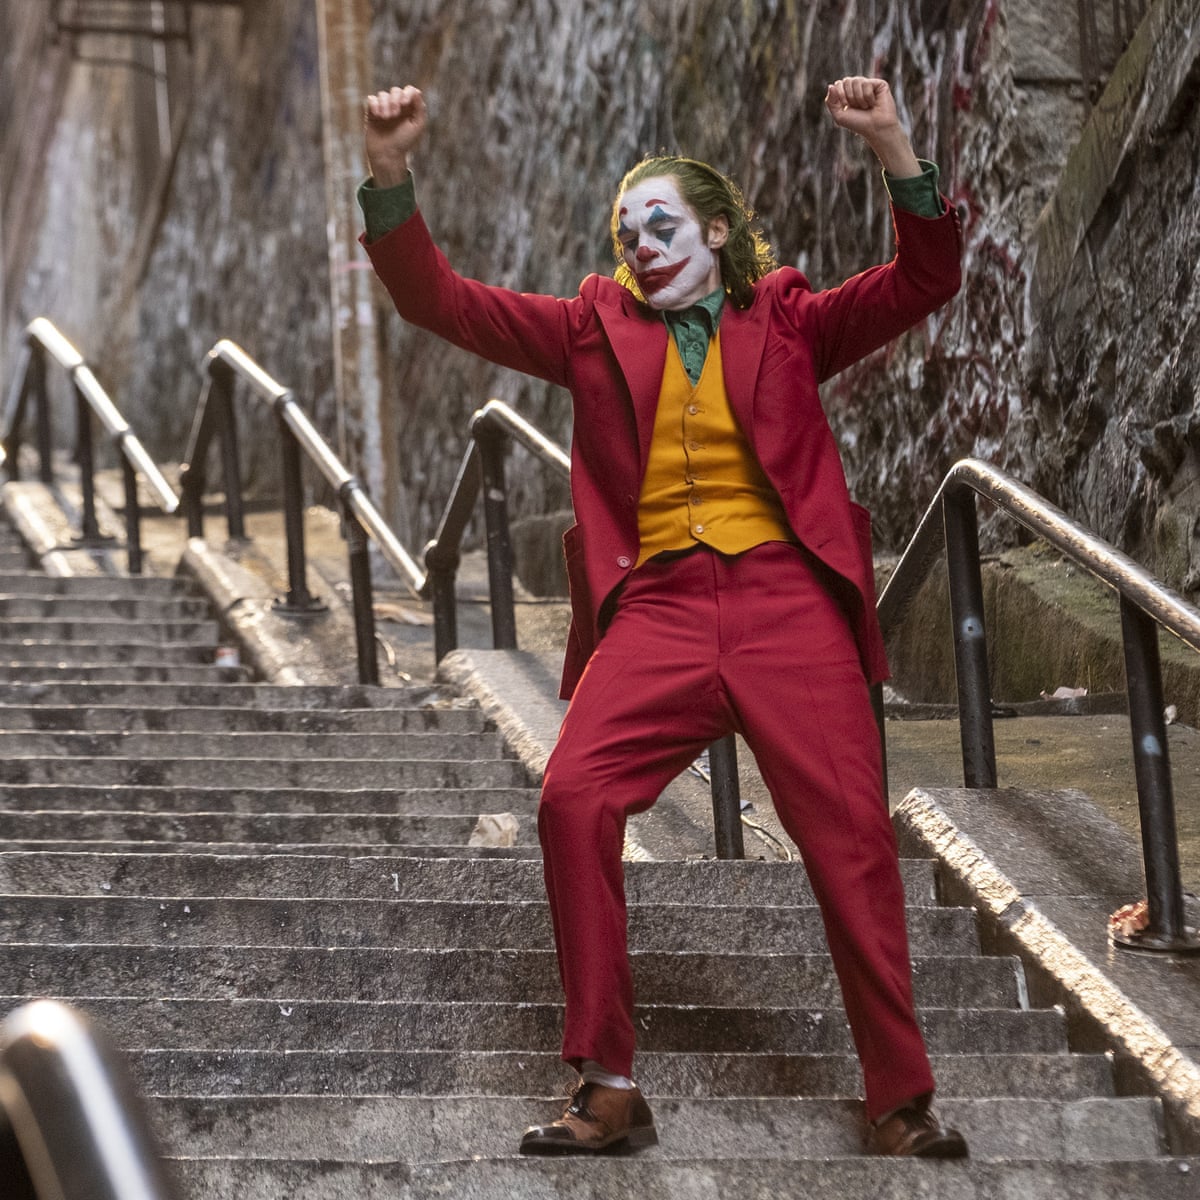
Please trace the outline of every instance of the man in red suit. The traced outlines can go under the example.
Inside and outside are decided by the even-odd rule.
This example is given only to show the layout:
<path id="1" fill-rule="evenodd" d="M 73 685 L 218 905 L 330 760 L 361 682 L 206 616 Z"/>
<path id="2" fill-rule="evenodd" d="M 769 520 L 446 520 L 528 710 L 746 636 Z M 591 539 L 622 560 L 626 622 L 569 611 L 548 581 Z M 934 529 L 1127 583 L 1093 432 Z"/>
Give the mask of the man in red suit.
<path id="1" fill-rule="evenodd" d="M 902 888 L 868 686 L 887 675 L 875 614 L 868 515 L 850 502 L 838 452 L 819 400 L 818 384 L 896 336 L 952 297 L 960 285 L 958 217 L 937 193 L 937 167 L 915 157 L 885 81 L 852 76 L 829 86 L 825 103 L 834 123 L 860 136 L 880 159 L 893 203 L 897 256 L 829 290 L 815 293 L 800 271 L 777 267 L 736 185 L 708 165 L 673 155 L 644 160 L 621 181 L 611 218 L 616 277 L 588 276 L 569 300 L 514 292 L 460 277 L 437 250 L 417 209 L 408 159 L 427 126 L 425 102 L 417 88 L 394 88 L 366 99 L 366 147 L 373 177 L 360 190 L 368 253 L 402 317 L 488 359 L 563 386 L 573 397 L 572 496 L 577 523 L 565 538 L 573 613 L 561 693 L 572 700 L 544 777 L 538 829 L 566 1004 L 563 1057 L 580 1071 L 581 1083 L 560 1120 L 525 1131 L 522 1153 L 590 1153 L 655 1143 L 651 1111 L 633 1081 L 634 1028 L 621 853 L 627 815 L 644 810 L 702 748 L 734 730 L 753 750 L 783 826 L 799 847 L 822 914 L 864 1076 L 869 1151 L 955 1158 L 967 1154 L 964 1138 L 939 1124 L 930 1106 L 934 1084 L 913 1004 Z"/>

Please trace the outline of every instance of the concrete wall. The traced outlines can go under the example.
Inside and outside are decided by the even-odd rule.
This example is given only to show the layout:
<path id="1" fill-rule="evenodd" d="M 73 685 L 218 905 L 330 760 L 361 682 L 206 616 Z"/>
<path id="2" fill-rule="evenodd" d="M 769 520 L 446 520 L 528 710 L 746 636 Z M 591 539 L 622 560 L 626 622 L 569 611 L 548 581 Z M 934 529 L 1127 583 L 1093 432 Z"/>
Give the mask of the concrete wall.
<path id="1" fill-rule="evenodd" d="M 329 298 L 315 21 L 311 4 L 268 0 L 240 7 L 196 5 L 190 50 L 170 50 L 166 107 L 143 69 L 82 62 L 47 37 L 48 2 L 33 1 L 0 9 L 0 45 L 7 47 L 2 78 L 17 120 L 4 122 L 4 190 L 5 274 L 3 339 L 5 380 L 20 331 L 33 316 L 49 315 L 78 346 L 153 454 L 171 461 L 182 457 L 201 386 L 203 356 L 220 337 L 231 337 L 301 397 L 320 421 L 330 409 Z M 249 478 L 273 476 L 273 448 L 256 435 L 266 416 L 245 405 Z M 83 55 L 136 56 L 148 66 L 148 43 L 92 39 L 79 45 Z M 56 100 L 54 121 L 36 119 L 47 94 Z M 157 145 L 158 116 L 167 115 L 172 128 L 162 148 Z"/>

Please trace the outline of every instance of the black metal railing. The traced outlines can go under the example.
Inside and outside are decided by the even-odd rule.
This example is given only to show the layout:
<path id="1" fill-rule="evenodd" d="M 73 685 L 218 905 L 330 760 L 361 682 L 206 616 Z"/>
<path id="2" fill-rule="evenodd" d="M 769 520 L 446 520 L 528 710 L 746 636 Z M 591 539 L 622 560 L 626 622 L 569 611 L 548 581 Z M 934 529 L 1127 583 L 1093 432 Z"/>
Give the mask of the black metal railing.
<path id="1" fill-rule="evenodd" d="M 94 447 L 92 429 L 93 417 L 103 425 L 117 451 L 123 477 L 125 502 L 126 546 L 130 574 L 141 574 L 143 562 L 138 478 L 143 481 L 162 510 L 170 515 L 179 507 L 178 498 L 84 360 L 81 354 L 47 318 L 37 318 L 28 325 L 0 426 L 4 464 L 13 480 L 19 478 L 21 448 L 29 400 L 34 402 L 35 442 L 39 460 L 39 479 L 48 486 L 53 486 L 53 425 L 47 374 L 47 358 L 58 364 L 69 376 L 75 399 L 76 461 L 80 470 L 82 511 L 78 545 L 98 547 L 111 544 L 97 522 Z"/>
<path id="2" fill-rule="evenodd" d="M 56 1001 L 37 1000 L 12 1011 L 0 1026 L 0 1192 L 9 1200 L 173 1200 L 178 1194 L 166 1171 L 127 1072 L 111 1042 L 80 1012 Z"/>
<path id="3" fill-rule="evenodd" d="M 995 788 L 997 780 L 975 498 L 980 495 L 1119 595 L 1130 719 L 1146 881 L 1149 923 L 1144 930 L 1119 938 L 1119 944 L 1145 949 L 1191 952 L 1200 950 L 1200 936 L 1186 925 L 1164 708 L 1157 628 L 1161 627 L 1200 652 L 1200 611 L 1153 578 L 1141 566 L 1000 469 L 975 459 L 957 462 L 943 482 L 880 597 L 877 609 L 885 636 L 895 629 L 944 546 L 946 553 L 955 656 L 964 782 L 970 788 Z"/>
<path id="4" fill-rule="evenodd" d="M 379 678 L 371 579 L 370 546 L 371 541 L 415 594 L 421 594 L 426 577 L 372 504 L 358 479 L 345 468 L 296 402 L 291 391 L 276 381 L 233 342 L 222 338 L 206 356 L 205 380 L 181 473 L 183 501 L 189 536 L 203 538 L 203 501 L 206 485 L 206 463 L 214 440 L 219 443 L 223 475 L 225 513 L 229 538 L 244 541 L 246 534 L 234 394 L 238 379 L 273 409 L 280 437 L 282 497 L 288 564 L 288 591 L 275 610 L 297 618 L 322 613 L 326 606 L 308 590 L 307 581 L 301 454 L 302 450 L 337 494 L 348 548 L 359 682 L 378 685 Z"/>

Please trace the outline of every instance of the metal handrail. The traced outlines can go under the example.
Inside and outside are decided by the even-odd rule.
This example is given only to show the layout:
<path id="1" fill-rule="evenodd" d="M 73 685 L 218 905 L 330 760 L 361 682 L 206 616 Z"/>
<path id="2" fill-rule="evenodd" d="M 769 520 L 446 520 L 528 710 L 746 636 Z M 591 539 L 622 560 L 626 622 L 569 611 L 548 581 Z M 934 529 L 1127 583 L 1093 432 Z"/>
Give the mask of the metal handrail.
<path id="1" fill-rule="evenodd" d="M 82 489 L 81 545 L 104 545 L 109 541 L 102 535 L 96 517 L 95 478 L 91 424 L 92 415 L 100 421 L 118 451 L 123 475 L 129 570 L 134 574 L 141 573 L 140 505 L 136 486 L 139 478 L 148 486 L 161 510 L 171 515 L 180 505 L 176 495 L 75 346 L 47 318 L 39 317 L 28 324 L 0 427 L 4 453 L 0 463 L 6 462 L 12 479 L 18 479 L 22 427 L 29 396 L 34 396 L 40 480 L 49 487 L 53 482 L 51 419 L 45 369 L 47 355 L 68 373 L 76 398 L 76 452 L 80 468 Z"/>
<path id="2" fill-rule="evenodd" d="M 1128 557 L 999 468 L 972 458 L 955 464 L 940 487 L 878 600 L 878 614 L 885 637 L 897 627 L 944 545 L 947 558 L 965 786 L 994 789 L 997 780 L 975 500 L 980 495 L 1118 594 L 1123 637 L 1132 742 L 1141 824 L 1149 922 L 1145 930 L 1113 936 L 1118 944 L 1144 949 L 1191 952 L 1200 950 L 1200 935 L 1186 925 L 1163 698 L 1157 630 L 1159 626 L 1200 652 L 1200 612 Z"/>
<path id="3" fill-rule="evenodd" d="M 274 411 L 281 437 L 283 497 L 289 584 L 286 599 L 276 603 L 276 611 L 295 617 L 324 613 L 326 606 L 309 592 L 307 582 L 300 453 L 301 449 L 339 496 L 348 547 L 360 683 L 379 684 L 371 585 L 369 546 L 371 540 L 416 596 L 422 594 L 427 577 L 397 538 L 367 496 L 359 480 L 344 467 L 295 400 L 292 391 L 279 383 L 234 342 L 221 338 L 205 358 L 205 382 L 181 472 L 184 508 L 190 537 L 202 537 L 206 459 L 214 438 L 221 442 L 226 517 L 230 538 L 245 539 L 237 431 L 233 399 L 236 380 L 240 379 Z"/>
<path id="4" fill-rule="evenodd" d="M 37 1000 L 12 1011 L 0 1026 L 0 1120 L 6 1120 L 16 1139 L 6 1139 L 5 1153 L 18 1161 L 0 1161 L 0 1174 L 7 1196 L 10 1188 L 22 1195 L 69 1200 L 173 1200 L 178 1194 L 167 1172 L 122 1061 L 108 1039 L 81 1013 L 57 1001 Z"/>

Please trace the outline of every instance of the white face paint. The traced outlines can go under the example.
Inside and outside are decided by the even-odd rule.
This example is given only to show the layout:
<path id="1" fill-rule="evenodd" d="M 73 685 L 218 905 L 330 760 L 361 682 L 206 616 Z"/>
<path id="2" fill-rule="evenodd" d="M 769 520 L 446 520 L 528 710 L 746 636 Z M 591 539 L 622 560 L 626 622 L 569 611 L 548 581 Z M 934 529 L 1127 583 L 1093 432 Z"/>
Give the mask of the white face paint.
<path id="1" fill-rule="evenodd" d="M 683 199 L 673 176 L 665 175 L 645 179 L 631 186 L 618 200 L 618 237 L 626 264 L 634 274 L 645 300 L 655 309 L 683 310 L 722 286 L 718 251 L 726 236 L 722 223 L 716 221 L 706 236 L 695 213 Z"/>

